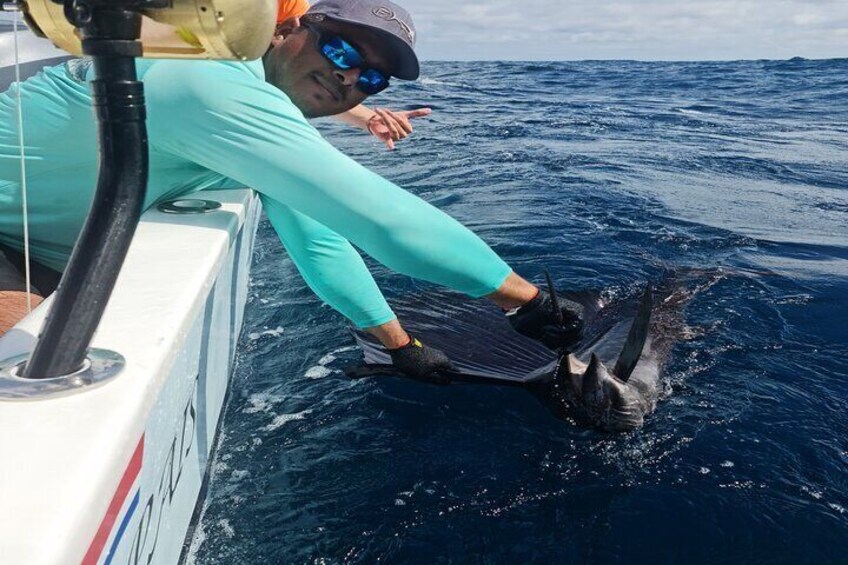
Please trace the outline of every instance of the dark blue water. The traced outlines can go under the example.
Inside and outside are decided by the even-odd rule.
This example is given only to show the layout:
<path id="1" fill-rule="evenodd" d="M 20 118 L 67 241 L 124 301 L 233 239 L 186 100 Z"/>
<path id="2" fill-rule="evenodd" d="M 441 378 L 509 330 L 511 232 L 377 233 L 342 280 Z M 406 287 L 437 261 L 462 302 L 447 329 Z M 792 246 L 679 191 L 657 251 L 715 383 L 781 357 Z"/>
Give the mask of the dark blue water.
<path id="1" fill-rule="evenodd" d="M 400 380 L 349 382 L 340 371 L 359 358 L 343 319 L 311 295 L 265 221 L 260 228 L 245 328 L 206 506 L 192 552 L 195 563 L 462 563 L 761 562 L 848 563 L 848 60 L 786 62 L 692 63 L 430 63 L 419 83 L 396 86 L 374 103 L 396 108 L 419 103 L 434 107 L 432 119 L 419 122 L 415 135 L 391 154 L 364 136 L 331 123 L 322 124 L 328 138 L 342 150 L 463 221 L 485 239 L 523 275 L 537 280 L 545 266 L 562 286 L 630 290 L 667 268 L 694 267 L 721 270 L 719 281 L 694 299 L 685 314 L 692 339 L 676 346 L 666 377 L 664 398 L 643 429 L 623 436 L 579 429 L 553 419 L 522 391 L 456 386 L 439 388 Z M 391 297 L 421 286 L 375 265 L 376 279 Z"/>

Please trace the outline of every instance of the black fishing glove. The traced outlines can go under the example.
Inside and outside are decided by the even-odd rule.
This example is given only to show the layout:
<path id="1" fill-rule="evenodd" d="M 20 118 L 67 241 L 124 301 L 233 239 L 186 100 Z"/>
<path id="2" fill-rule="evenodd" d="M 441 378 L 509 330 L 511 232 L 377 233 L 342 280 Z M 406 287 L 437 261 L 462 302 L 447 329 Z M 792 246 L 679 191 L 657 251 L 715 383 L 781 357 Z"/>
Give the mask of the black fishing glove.
<path id="1" fill-rule="evenodd" d="M 555 312 L 551 295 L 546 291 L 540 289 L 539 294 L 529 302 L 520 308 L 507 312 L 508 321 L 516 331 L 528 337 L 541 342 L 551 349 L 568 349 L 580 339 L 583 326 L 582 317 L 584 308 L 578 303 L 561 297 L 557 298 L 557 307 L 562 316 L 561 324 Z"/>
<path id="2" fill-rule="evenodd" d="M 450 379 L 438 371 L 442 370 L 448 370 L 452 368 L 450 361 L 443 351 L 426 346 L 412 335 L 410 343 L 400 348 L 389 350 L 393 365 L 408 377 L 419 380 L 441 384 L 447 384 Z"/>

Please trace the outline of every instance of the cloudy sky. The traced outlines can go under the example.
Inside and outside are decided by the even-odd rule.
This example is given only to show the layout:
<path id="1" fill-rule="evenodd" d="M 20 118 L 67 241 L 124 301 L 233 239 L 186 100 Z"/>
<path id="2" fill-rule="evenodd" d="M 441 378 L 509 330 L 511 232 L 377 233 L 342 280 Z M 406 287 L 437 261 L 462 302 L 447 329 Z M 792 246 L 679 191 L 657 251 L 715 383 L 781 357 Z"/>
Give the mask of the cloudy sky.
<path id="1" fill-rule="evenodd" d="M 394 0 L 412 12 L 418 31 L 418 50 L 423 60 L 553 60 L 610 59 L 673 60 L 785 59 L 797 56 L 812 58 L 848 57 L 848 0 Z M 0 20 L 12 16 L 0 13 Z"/>
<path id="2" fill-rule="evenodd" d="M 475 60 L 534 60 L 624 59 L 665 60 L 783 59 L 799 56 L 810 58 L 848 57 L 848 0 L 396 0 L 412 13 L 418 29 L 418 48 L 422 59 Z"/>

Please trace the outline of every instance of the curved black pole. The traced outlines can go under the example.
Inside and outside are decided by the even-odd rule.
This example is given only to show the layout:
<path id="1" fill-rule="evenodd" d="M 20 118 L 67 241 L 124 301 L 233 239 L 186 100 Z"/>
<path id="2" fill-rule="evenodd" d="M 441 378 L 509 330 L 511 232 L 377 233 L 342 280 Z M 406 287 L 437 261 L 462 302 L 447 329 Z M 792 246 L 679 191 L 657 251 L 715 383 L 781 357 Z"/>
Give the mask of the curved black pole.
<path id="1" fill-rule="evenodd" d="M 94 107 L 99 125 L 100 167 L 98 184 L 89 215 L 78 239 L 35 348 L 23 372 L 25 378 L 51 378 L 70 374 L 83 367 L 90 342 L 102 316 L 129 247 L 142 210 L 148 180 L 148 154 L 143 87 L 136 74 L 134 57 L 141 56 L 140 32 L 141 15 L 125 8 L 139 4 L 138 0 L 111 0 L 104 2 L 93 0 L 89 3 L 78 1 L 66 2 L 66 14 L 73 24 L 82 30 L 84 54 L 92 56 L 96 78 L 91 84 Z"/>

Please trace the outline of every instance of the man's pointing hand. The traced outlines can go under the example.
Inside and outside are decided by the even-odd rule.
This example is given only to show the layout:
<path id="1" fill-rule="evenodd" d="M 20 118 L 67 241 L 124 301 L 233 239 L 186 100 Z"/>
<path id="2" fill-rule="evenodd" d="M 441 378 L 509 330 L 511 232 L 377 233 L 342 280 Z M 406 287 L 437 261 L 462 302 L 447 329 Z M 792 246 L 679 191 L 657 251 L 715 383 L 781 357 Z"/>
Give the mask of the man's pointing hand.
<path id="1" fill-rule="evenodd" d="M 370 133 L 385 143 L 389 150 L 394 150 L 394 142 L 405 138 L 414 131 L 411 123 L 411 119 L 429 115 L 433 111 L 429 108 L 423 108 L 406 111 L 394 111 L 386 109 L 374 108 L 375 113 L 368 121 L 367 127 Z"/>

